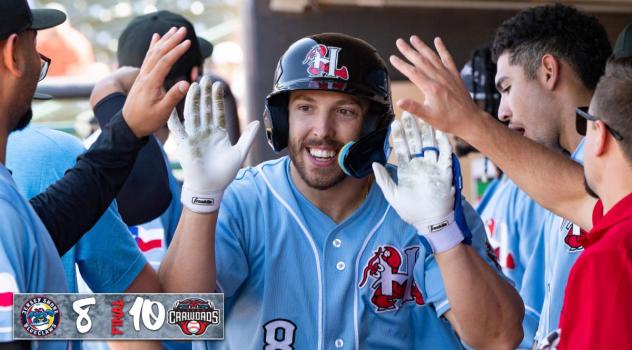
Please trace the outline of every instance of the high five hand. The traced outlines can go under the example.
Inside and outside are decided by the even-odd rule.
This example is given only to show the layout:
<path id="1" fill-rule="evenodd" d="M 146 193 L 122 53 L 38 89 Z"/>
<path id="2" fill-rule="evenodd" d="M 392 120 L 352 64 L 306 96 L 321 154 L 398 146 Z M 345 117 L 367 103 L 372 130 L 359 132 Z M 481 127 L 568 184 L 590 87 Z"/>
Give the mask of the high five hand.
<path id="1" fill-rule="evenodd" d="M 259 127 L 259 121 L 254 121 L 249 124 L 236 145 L 231 146 L 225 127 L 223 91 L 223 85 L 219 81 L 211 85 L 210 79 L 204 77 L 199 84 L 193 83 L 186 97 L 184 115 L 185 122 L 183 127 L 174 110 L 168 122 L 169 129 L 174 133 L 178 146 L 178 151 L 184 174 L 184 181 L 181 199 L 183 205 L 192 211 L 199 213 L 208 213 L 218 210 L 223 192 L 236 175 L 248 152 Z"/>
<path id="2" fill-rule="evenodd" d="M 393 146 L 399 162 L 397 171 L 398 181 L 397 185 L 383 166 L 377 163 L 372 163 L 377 183 L 382 190 L 386 199 L 397 212 L 403 220 L 414 226 L 429 242 L 436 254 L 451 248 L 462 241 L 464 237 L 455 221 L 454 213 L 455 191 L 453 183 L 452 160 L 452 148 L 446 135 L 440 131 L 436 131 L 429 125 L 405 111 L 401 123 L 396 120 L 392 123 Z"/>

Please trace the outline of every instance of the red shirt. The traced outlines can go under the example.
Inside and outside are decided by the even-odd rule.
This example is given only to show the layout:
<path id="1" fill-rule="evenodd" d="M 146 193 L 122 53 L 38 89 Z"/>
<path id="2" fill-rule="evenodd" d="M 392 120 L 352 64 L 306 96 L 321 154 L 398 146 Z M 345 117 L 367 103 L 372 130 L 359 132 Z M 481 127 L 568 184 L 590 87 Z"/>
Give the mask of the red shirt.
<path id="1" fill-rule="evenodd" d="M 593 212 L 593 229 L 586 235 L 585 249 L 571 270 L 565 292 L 564 303 L 560 320 L 561 338 L 558 349 L 632 349 L 632 193 L 621 200 L 604 216 L 602 202 L 598 200 Z"/>

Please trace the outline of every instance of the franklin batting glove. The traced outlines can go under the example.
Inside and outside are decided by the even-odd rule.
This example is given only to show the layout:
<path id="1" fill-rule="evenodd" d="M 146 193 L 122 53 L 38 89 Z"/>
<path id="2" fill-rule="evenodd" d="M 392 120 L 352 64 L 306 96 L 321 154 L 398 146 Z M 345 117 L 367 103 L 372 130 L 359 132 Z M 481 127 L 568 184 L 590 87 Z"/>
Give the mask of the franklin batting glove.
<path id="1" fill-rule="evenodd" d="M 450 249 L 464 240 L 464 235 L 455 220 L 455 188 L 453 184 L 452 151 L 447 135 L 439 131 L 435 131 L 432 127 L 421 120 L 406 112 L 402 116 L 402 122 L 396 121 L 391 124 L 393 140 L 393 147 L 399 162 L 397 171 L 398 183 L 396 184 L 383 166 L 377 163 L 372 163 L 377 183 L 380 187 L 386 199 L 397 212 L 403 220 L 414 226 L 417 230 L 429 243 L 435 253 L 439 253 Z"/>
<path id="2" fill-rule="evenodd" d="M 236 145 L 232 146 L 225 128 L 223 90 L 223 85 L 220 81 L 212 85 L 210 79 L 204 76 L 199 85 L 194 82 L 187 93 L 184 110 L 184 127 L 174 109 L 167 125 L 176 138 L 178 152 L 184 175 L 184 180 L 181 198 L 183 205 L 193 212 L 200 213 L 208 213 L 218 210 L 223 192 L 236 175 L 247 154 L 259 127 L 259 121 L 252 121 L 241 136 Z"/>

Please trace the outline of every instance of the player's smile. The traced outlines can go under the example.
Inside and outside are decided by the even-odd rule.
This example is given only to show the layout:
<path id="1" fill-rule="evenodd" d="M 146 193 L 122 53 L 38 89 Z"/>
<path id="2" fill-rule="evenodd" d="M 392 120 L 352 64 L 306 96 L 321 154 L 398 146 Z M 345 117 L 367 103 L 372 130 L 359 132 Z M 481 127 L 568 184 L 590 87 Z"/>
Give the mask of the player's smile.
<path id="1" fill-rule="evenodd" d="M 313 165 L 321 168 L 328 167 L 336 163 L 339 148 L 334 149 L 330 148 L 316 147 L 305 147 L 308 157 Z"/>

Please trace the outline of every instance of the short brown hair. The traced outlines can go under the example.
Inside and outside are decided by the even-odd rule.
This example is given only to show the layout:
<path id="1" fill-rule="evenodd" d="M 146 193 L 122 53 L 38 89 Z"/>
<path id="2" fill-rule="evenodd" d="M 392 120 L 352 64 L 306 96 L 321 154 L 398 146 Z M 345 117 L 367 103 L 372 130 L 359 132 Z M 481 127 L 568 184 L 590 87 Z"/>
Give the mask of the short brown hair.
<path id="1" fill-rule="evenodd" d="M 623 140 L 619 141 L 623 151 L 628 161 L 632 164 L 632 57 L 626 57 L 622 58 L 612 58 L 608 61 L 605 73 L 598 83 L 593 99 L 596 116 L 603 120 L 606 124 L 623 136 Z"/>

